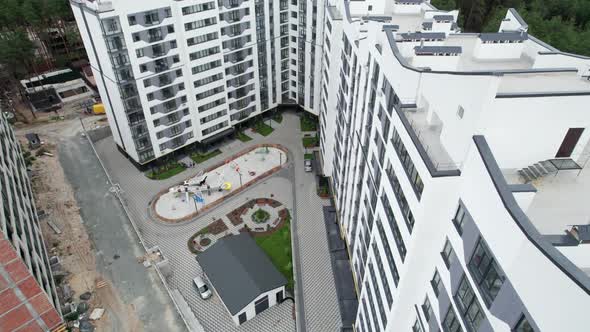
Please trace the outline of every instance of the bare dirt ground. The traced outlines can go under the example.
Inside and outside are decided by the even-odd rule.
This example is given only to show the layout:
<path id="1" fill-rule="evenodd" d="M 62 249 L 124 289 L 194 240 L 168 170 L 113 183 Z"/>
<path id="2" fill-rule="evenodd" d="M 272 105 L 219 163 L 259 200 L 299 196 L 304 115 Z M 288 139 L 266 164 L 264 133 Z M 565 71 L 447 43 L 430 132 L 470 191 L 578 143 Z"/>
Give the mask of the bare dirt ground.
<path id="1" fill-rule="evenodd" d="M 45 150 L 53 156 L 38 155 L 32 165 L 32 183 L 38 211 L 43 210 L 48 215 L 46 219 L 51 221 L 61 230 L 61 234 L 56 233 L 44 219 L 41 223 L 46 245 L 51 254 L 60 256 L 62 267 L 69 273 L 66 280 L 74 292 L 74 301 L 78 302 L 78 296 L 86 292 L 92 292 L 91 309 L 99 307 L 106 309 L 106 314 L 99 320 L 94 322 L 98 331 L 142 331 L 142 326 L 134 307 L 123 302 L 115 287 L 97 271 L 96 251 L 83 224 L 73 190 L 66 178 L 58 157 L 57 147 L 61 140 L 79 135 L 82 128 L 79 118 L 70 115 L 62 119 L 51 118 L 47 114 L 27 124 L 16 124 L 16 133 L 23 144 L 23 148 L 27 146 L 24 134 L 32 132 L 39 134 Z M 88 129 L 107 125 L 106 118 L 102 116 L 88 116 L 83 118 L 84 124 Z"/>

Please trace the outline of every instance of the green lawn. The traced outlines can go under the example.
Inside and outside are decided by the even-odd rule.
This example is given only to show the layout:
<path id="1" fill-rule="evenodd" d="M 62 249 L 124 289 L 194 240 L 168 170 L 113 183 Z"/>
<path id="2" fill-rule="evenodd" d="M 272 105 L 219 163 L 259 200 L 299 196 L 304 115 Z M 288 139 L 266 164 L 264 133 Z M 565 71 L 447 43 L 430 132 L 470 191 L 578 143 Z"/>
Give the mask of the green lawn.
<path id="1" fill-rule="evenodd" d="M 177 163 L 173 163 L 159 168 L 156 168 L 152 171 L 147 172 L 146 175 L 149 178 L 155 180 L 161 180 L 169 178 L 175 175 L 180 173 L 185 170 L 185 166 Z"/>
<path id="2" fill-rule="evenodd" d="M 305 115 L 301 116 L 300 117 L 300 121 L 301 131 L 316 131 L 317 129 L 317 121 Z"/>
<path id="3" fill-rule="evenodd" d="M 273 116 L 273 120 L 278 123 L 282 123 L 283 118 L 282 114 L 277 114 Z"/>
<path id="4" fill-rule="evenodd" d="M 312 160 L 314 159 L 314 155 L 311 153 L 308 153 L 304 154 L 304 159 L 307 160 Z"/>
<path id="5" fill-rule="evenodd" d="M 237 137 L 237 139 L 243 142 L 247 142 L 252 140 L 252 138 L 247 135 L 243 132 L 238 132 Z"/>
<path id="6" fill-rule="evenodd" d="M 293 290 L 294 285 L 291 240 L 290 227 L 290 216 L 288 216 L 287 220 L 281 228 L 272 234 L 265 236 L 255 237 L 256 242 L 265 252 L 269 257 L 277 269 L 287 278 L 288 282 L 286 287 L 290 290 Z"/>
<path id="7" fill-rule="evenodd" d="M 196 152 L 192 154 L 191 155 L 191 159 L 196 163 L 201 163 L 217 155 L 221 154 L 221 152 L 219 149 L 215 149 L 217 150 L 214 150 L 205 154 L 203 154 Z"/>
<path id="8" fill-rule="evenodd" d="M 261 122 L 259 122 L 255 124 L 254 128 L 256 132 L 264 136 L 267 136 L 274 131 L 275 130 L 265 123 Z"/>
<path id="9" fill-rule="evenodd" d="M 303 146 L 307 148 L 318 146 L 318 138 L 316 137 L 304 137 L 302 140 Z"/>

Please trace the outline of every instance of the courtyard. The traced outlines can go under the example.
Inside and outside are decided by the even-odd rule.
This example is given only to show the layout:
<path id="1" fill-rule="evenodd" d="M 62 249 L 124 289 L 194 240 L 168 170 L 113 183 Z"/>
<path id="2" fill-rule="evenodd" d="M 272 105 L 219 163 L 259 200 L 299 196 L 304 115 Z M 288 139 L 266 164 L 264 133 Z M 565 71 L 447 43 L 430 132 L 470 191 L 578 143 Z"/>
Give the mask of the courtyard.
<path id="1" fill-rule="evenodd" d="M 198 165 L 168 179 L 156 181 L 150 180 L 133 166 L 116 148 L 111 136 L 94 142 L 97 152 L 119 193 L 146 246 L 159 246 L 169 261 L 171 273 L 165 278 L 169 288 L 180 293 L 202 326 L 205 331 L 316 331 L 334 331 L 340 329 L 340 315 L 322 213 L 323 207 L 330 204 L 316 195 L 314 174 L 304 172 L 303 163 L 304 149 L 301 144 L 302 133 L 299 129 L 299 118 L 294 114 L 285 112 L 282 124 L 272 123 L 275 130 L 268 136 L 250 132 L 251 141 L 243 142 L 236 139 L 222 144 L 219 148 L 222 153 Z M 238 233 L 242 228 L 247 228 L 275 265 L 290 281 L 294 302 L 286 301 L 263 312 L 254 319 L 239 327 L 234 324 L 217 296 L 205 301 L 200 298 L 192 284 L 192 279 L 203 274 L 201 268 L 195 258 L 199 249 L 206 250 L 216 239 Z M 176 216 L 184 219 L 178 222 L 164 222 L 155 216 L 152 208 L 157 202 L 157 193 L 166 193 L 188 179 L 203 180 L 203 175 L 245 150 L 254 149 L 263 145 L 281 145 L 283 154 L 275 154 L 276 158 L 267 158 L 280 167 L 273 173 L 258 179 L 224 199 L 220 203 L 193 216 L 196 207 Z M 238 209 L 247 205 L 246 209 L 239 210 L 242 224 L 234 225 L 232 219 Z M 255 169 L 253 175 L 245 181 L 254 180 L 262 169 Z M 239 185 L 239 178 L 228 181 L 225 177 L 226 182 Z M 271 208 L 270 200 L 281 203 L 275 208 Z M 251 170 L 244 166 L 243 176 Z M 205 202 L 215 201 L 213 196 Z M 227 166 L 230 170 L 233 164 L 229 162 Z M 201 237 L 195 242 L 197 232 Z M 249 206 L 254 199 L 256 206 Z M 267 213 L 259 213 L 260 208 Z"/>

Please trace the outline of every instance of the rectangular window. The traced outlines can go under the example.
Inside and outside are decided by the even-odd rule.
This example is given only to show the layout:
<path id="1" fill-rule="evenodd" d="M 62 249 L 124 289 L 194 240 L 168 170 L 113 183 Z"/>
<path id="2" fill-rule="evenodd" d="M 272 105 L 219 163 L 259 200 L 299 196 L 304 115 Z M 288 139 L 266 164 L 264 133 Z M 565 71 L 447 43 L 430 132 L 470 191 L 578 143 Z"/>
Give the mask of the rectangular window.
<path id="1" fill-rule="evenodd" d="M 427 295 L 422 306 L 422 309 L 427 322 L 431 320 L 429 319 L 434 316 L 433 310 L 430 302 L 428 297 Z"/>
<path id="2" fill-rule="evenodd" d="M 440 273 L 439 275 L 438 270 L 435 269 L 435 271 L 432 279 L 430 282 L 434 292 L 437 297 L 439 296 L 442 280 L 441 282 Z"/>
<path id="3" fill-rule="evenodd" d="M 453 249 L 451 244 L 449 240 L 447 238 L 445 244 L 441 253 L 441 255 L 448 269 L 454 261 L 455 257 Z"/>
<path id="4" fill-rule="evenodd" d="M 412 332 L 423 332 L 423 330 L 418 318 L 416 318 L 414 325 L 412 327 Z"/>
<path id="5" fill-rule="evenodd" d="M 451 304 L 449 304 L 449 308 L 445 317 L 443 321 L 443 330 L 445 330 L 445 332 L 463 332 L 463 330 L 458 320 L 454 310 Z"/>
<path id="6" fill-rule="evenodd" d="M 205 2 L 207 3 L 198 4 L 190 6 L 184 7 L 182 9 L 182 13 L 183 15 L 187 15 L 213 9 L 215 8 L 214 2 Z"/>
<path id="7" fill-rule="evenodd" d="M 466 323 L 470 325 L 473 331 L 477 331 L 485 317 L 485 316 L 474 292 L 468 280 L 464 274 L 459 285 L 459 287 L 455 295 L 455 299 L 457 300 L 458 307 L 460 312 L 464 318 Z"/>
<path id="8" fill-rule="evenodd" d="M 461 202 L 459 205 L 455 215 L 453 219 L 453 223 L 459 234 L 462 235 L 463 231 L 463 228 L 466 215 L 466 212 Z"/>
<path id="9" fill-rule="evenodd" d="M 473 254 L 468 264 L 468 268 L 473 278 L 481 292 L 487 305 L 491 304 L 497 295 L 501 288 L 505 279 L 504 274 L 496 262 L 490 251 L 481 237 L 477 244 Z"/>
<path id="10" fill-rule="evenodd" d="M 515 332 L 536 332 L 528 321 L 524 314 L 523 314 L 513 330 Z"/>

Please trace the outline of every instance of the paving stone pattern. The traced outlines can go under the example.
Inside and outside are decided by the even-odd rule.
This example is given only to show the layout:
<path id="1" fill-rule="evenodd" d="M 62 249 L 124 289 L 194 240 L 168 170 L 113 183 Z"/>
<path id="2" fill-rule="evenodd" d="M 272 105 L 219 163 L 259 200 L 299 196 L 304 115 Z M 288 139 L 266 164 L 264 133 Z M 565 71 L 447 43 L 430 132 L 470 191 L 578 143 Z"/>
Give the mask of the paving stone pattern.
<path id="1" fill-rule="evenodd" d="M 293 304 L 289 301 L 269 309 L 237 328 L 217 296 L 205 301 L 200 299 L 191 283 L 193 278 L 202 272 L 192 253 L 188 252 L 187 243 L 190 236 L 208 224 L 221 218 L 250 199 L 264 197 L 276 199 L 288 208 L 294 220 L 294 264 L 296 276 L 297 310 L 304 310 L 303 315 L 299 315 L 298 328 L 302 331 L 321 332 L 336 331 L 340 329 L 341 321 L 322 212 L 328 201 L 319 199 L 315 193 L 314 174 L 303 172 L 303 150 L 298 116 L 285 112 L 282 124 L 273 123 L 273 127 L 280 127 L 267 137 L 247 131 L 253 140 L 245 143 L 237 140 L 219 147 L 223 153 L 194 168 L 189 169 L 169 179 L 157 181 L 151 180 L 137 170 L 116 148 L 111 136 L 95 143 L 98 153 L 113 179 L 122 189 L 122 196 L 148 247 L 159 245 L 170 262 L 173 273 L 167 280 L 171 288 L 179 290 L 206 331 L 294 331 L 296 326 L 292 316 Z M 279 143 L 290 150 L 288 167 L 237 195 L 197 219 L 171 225 L 154 220 L 149 211 L 149 203 L 160 190 L 169 187 L 226 158 L 252 145 L 263 143 Z"/>

